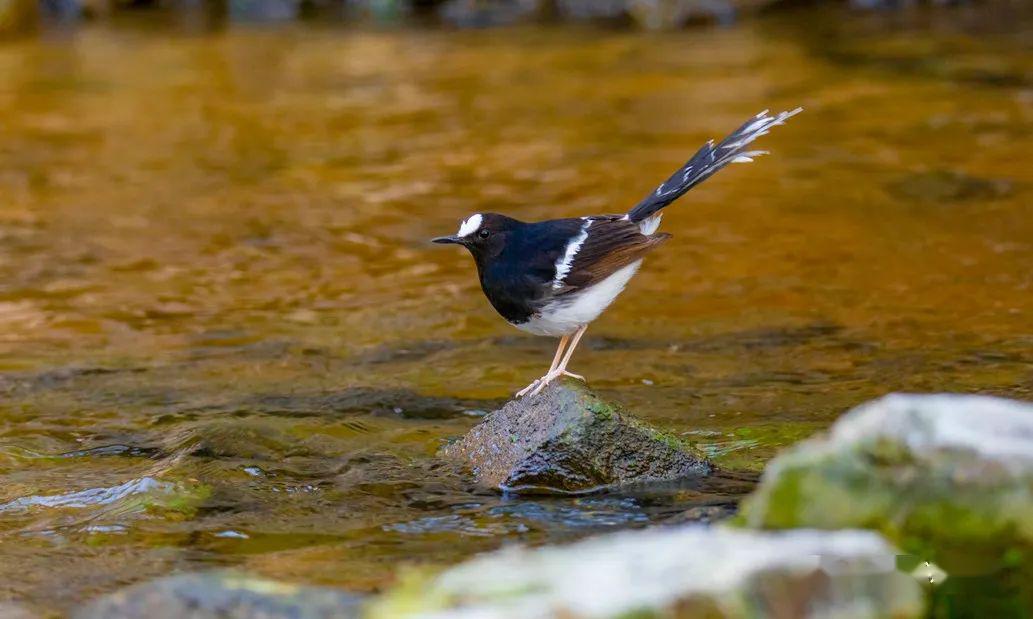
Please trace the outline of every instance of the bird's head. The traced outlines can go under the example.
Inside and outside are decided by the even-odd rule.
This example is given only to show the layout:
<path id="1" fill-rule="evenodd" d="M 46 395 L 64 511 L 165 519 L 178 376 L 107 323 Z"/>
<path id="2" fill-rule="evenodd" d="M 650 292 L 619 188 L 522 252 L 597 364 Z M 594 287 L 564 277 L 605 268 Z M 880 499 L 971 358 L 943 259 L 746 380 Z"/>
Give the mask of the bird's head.
<path id="1" fill-rule="evenodd" d="M 433 243 L 446 244 L 457 244 L 465 247 L 478 259 L 485 257 L 497 255 L 500 251 L 510 233 L 522 224 L 517 220 L 495 213 L 475 213 L 461 222 L 459 229 L 455 235 L 432 238 Z"/>

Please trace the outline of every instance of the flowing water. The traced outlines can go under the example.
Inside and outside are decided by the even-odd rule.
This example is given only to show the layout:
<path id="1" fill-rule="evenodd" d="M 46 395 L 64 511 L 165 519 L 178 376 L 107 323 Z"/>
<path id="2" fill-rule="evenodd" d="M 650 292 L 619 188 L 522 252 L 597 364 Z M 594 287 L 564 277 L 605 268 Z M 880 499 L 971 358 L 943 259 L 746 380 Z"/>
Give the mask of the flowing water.
<path id="1" fill-rule="evenodd" d="M 272 577 L 372 591 L 388 584 L 401 564 L 445 564 L 506 543 L 540 543 L 683 517 L 692 508 L 729 505 L 777 449 L 823 428 L 852 405 L 894 390 L 977 392 L 1031 398 L 1033 271 L 1033 59 L 1028 15 L 983 20 L 969 10 L 863 16 L 811 10 L 720 28 L 664 34 L 547 26 L 472 32 L 282 26 L 187 34 L 121 21 L 0 45 L 0 596 L 55 613 L 119 586 L 178 570 L 234 565 Z M 528 219 L 623 211 L 710 138 L 721 136 L 758 110 L 806 107 L 806 111 L 762 140 L 771 155 L 721 172 L 668 210 L 663 229 L 675 237 L 650 257 L 623 297 L 592 327 L 572 366 L 598 390 L 682 436 L 740 474 L 738 483 L 559 499 L 504 497 L 479 491 L 432 454 L 548 366 L 554 342 L 515 332 L 495 315 L 478 290 L 472 262 L 460 249 L 428 244 L 471 212 L 492 210 Z"/>

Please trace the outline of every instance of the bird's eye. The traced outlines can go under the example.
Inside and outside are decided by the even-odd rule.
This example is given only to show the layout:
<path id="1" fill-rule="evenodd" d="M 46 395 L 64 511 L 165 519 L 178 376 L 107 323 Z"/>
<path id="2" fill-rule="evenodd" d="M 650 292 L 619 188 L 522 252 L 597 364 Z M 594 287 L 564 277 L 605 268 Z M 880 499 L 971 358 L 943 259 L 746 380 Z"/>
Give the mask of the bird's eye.
<path id="1" fill-rule="evenodd" d="M 490 231 L 486 229 L 482 229 L 479 233 L 479 237 L 483 239 L 483 238 L 487 238 L 490 234 Z"/>

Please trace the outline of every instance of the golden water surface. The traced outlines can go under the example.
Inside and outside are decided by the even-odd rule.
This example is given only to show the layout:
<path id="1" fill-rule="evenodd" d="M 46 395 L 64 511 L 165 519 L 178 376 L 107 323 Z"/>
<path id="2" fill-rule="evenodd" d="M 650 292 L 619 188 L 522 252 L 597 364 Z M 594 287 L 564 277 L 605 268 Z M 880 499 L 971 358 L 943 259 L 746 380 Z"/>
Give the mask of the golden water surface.
<path id="1" fill-rule="evenodd" d="M 894 390 L 976 392 L 1031 398 L 1033 272 L 1033 58 L 1028 20 L 982 21 L 962 12 L 903 18 L 820 12 L 771 17 L 729 28 L 653 34 L 591 28 L 531 27 L 475 32 L 308 27 L 242 28 L 192 35 L 117 22 L 0 45 L 0 597 L 58 613 L 108 590 L 173 571 L 235 565 L 269 576 L 369 591 L 385 585 L 403 562 L 444 564 L 510 542 L 538 543 L 661 521 L 695 506 L 732 504 L 744 488 L 685 488 L 562 499 L 500 497 L 475 490 L 464 476 L 433 460 L 435 449 L 546 369 L 555 341 L 519 334 L 495 315 L 479 291 L 471 260 L 461 249 L 428 244 L 473 211 L 500 211 L 526 220 L 624 211 L 708 139 L 720 136 L 763 108 L 806 110 L 758 144 L 772 155 L 724 170 L 667 210 L 663 229 L 675 237 L 649 258 L 624 295 L 590 330 L 571 367 L 601 392 L 698 445 L 730 469 L 755 472 L 777 449 L 823 428 L 848 407 Z"/>

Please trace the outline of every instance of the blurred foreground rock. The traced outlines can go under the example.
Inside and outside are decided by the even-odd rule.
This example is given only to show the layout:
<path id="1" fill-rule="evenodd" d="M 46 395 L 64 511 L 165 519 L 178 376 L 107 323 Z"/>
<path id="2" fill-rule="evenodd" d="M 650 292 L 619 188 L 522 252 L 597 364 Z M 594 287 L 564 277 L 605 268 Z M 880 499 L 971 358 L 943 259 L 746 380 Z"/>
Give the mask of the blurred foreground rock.
<path id="1" fill-rule="evenodd" d="M 675 437 L 653 428 L 593 394 L 579 381 L 558 381 L 538 395 L 514 400 L 492 413 L 460 439 L 442 449 L 440 456 L 470 466 L 479 485 L 523 493 L 578 493 L 627 484 L 696 478 L 709 474 L 712 468 L 706 460 Z"/>
<path id="2" fill-rule="evenodd" d="M 935 562 L 949 574 L 948 584 L 955 587 L 959 579 L 997 573 L 996 583 L 1011 577 L 1016 583 L 1013 609 L 1033 614 L 1033 587 L 1028 587 L 1033 569 L 1033 404 L 988 397 L 956 395 L 892 395 L 856 408 L 841 418 L 826 435 L 805 441 L 769 463 L 758 489 L 743 505 L 744 521 L 753 527 L 773 529 L 812 527 L 827 529 L 862 527 L 881 531 L 904 550 Z"/>
<path id="3" fill-rule="evenodd" d="M 209 572 L 172 576 L 134 586 L 104 597 L 90 604 L 74 615 L 76 619 L 240 619 L 248 618 L 285 619 L 353 619 L 359 616 L 360 597 L 342 591 L 320 587 L 305 587 L 257 578 L 231 572 Z"/>
<path id="4" fill-rule="evenodd" d="M 888 617 L 903 618 L 923 616 L 924 602 L 920 585 L 914 578 L 895 569 L 895 550 L 876 534 L 862 531 L 765 533 L 687 526 L 612 534 L 565 546 L 534 549 L 513 548 L 476 558 L 423 582 L 415 579 L 388 594 L 372 606 L 368 615 L 375 618 L 464 616 L 484 619 L 660 617 L 848 617 L 854 619 Z"/>

